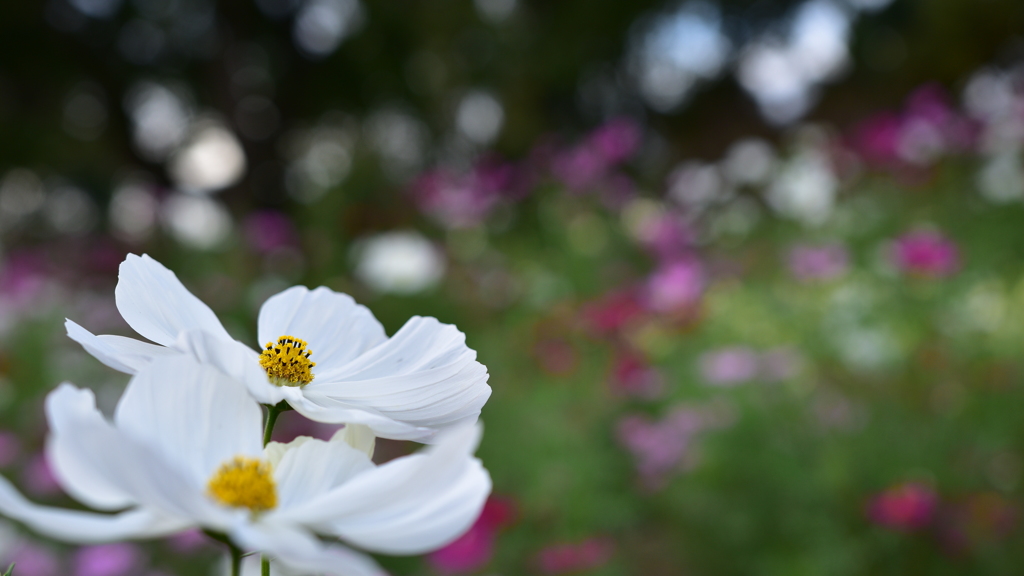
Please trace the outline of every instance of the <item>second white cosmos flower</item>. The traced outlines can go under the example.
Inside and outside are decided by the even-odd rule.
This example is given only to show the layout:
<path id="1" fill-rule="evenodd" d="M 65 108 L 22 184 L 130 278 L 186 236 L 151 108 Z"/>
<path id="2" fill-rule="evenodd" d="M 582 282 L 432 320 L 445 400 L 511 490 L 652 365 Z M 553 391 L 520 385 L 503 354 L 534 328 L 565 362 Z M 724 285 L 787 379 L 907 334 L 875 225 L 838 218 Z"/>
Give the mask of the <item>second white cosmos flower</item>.
<path id="1" fill-rule="evenodd" d="M 476 353 L 465 344 L 465 335 L 452 325 L 443 324 L 434 318 L 414 317 L 389 339 L 369 310 L 348 296 L 323 287 L 312 290 L 297 285 L 267 299 L 258 316 L 258 336 L 262 352 L 257 352 L 232 338 L 209 307 L 189 292 L 172 272 L 150 257 L 129 254 L 121 266 L 115 294 L 118 310 L 134 330 L 157 345 L 118 336 L 96 335 L 68 319 L 66 325 L 69 336 L 102 362 L 115 369 L 134 374 L 158 357 L 185 354 L 217 367 L 243 383 L 258 401 L 272 406 L 284 401 L 308 418 L 322 422 L 365 424 L 381 437 L 430 441 L 438 431 L 476 421 L 491 392 L 486 368 L 476 360 Z"/>
<path id="2" fill-rule="evenodd" d="M 162 536 L 196 526 L 223 534 L 244 551 L 260 551 L 293 571 L 338 573 L 347 576 L 379 576 L 383 573 L 370 558 L 338 543 L 325 543 L 317 535 L 339 539 L 367 550 L 395 554 L 417 554 L 440 547 L 465 532 L 477 516 L 490 490 L 490 475 L 472 455 L 479 438 L 479 427 L 470 425 L 441 434 L 434 446 L 376 467 L 370 459 L 374 437 L 359 426 L 345 428 L 329 441 L 301 438 L 289 444 L 262 445 L 262 410 L 242 386 L 215 369 L 188 359 L 157 359 L 134 376 L 120 401 L 111 423 L 96 409 L 93 393 L 64 383 L 48 396 L 46 407 L 51 433 L 47 441 L 47 456 L 61 485 L 71 496 L 97 509 L 122 512 L 103 514 L 39 506 L 24 499 L 6 480 L 0 478 L 0 513 L 52 538 L 78 543 L 103 542 Z"/>

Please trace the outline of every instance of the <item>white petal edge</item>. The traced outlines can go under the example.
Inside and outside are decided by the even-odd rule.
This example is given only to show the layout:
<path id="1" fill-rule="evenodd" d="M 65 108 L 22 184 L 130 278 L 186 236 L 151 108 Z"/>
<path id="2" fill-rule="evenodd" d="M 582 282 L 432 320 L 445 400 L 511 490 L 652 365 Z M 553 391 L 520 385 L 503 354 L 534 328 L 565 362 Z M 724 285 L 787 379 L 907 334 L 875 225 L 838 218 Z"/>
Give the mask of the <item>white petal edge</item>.
<path id="1" fill-rule="evenodd" d="M 346 294 L 335 292 L 323 286 L 310 290 L 303 286 L 293 286 L 271 297 L 261 306 L 258 319 L 258 339 L 261 348 L 285 335 L 293 336 L 306 341 L 312 353 L 311 359 L 317 363 L 313 373 L 333 370 L 346 364 L 366 351 L 387 340 L 383 327 L 366 307 L 356 303 L 354 299 Z"/>
<path id="2" fill-rule="evenodd" d="M 136 509 L 111 515 L 62 509 L 37 505 L 27 500 L 5 479 L 0 476 L 0 514 L 24 524 L 33 530 L 45 536 L 67 542 L 82 544 L 111 542 L 133 539 L 161 537 L 182 531 L 192 526 L 191 522 L 171 518 L 146 509 Z"/>
<path id="3" fill-rule="evenodd" d="M 175 349 L 189 355 L 202 364 L 212 365 L 235 380 L 244 384 L 253 398 L 261 404 L 275 405 L 289 396 L 289 390 L 270 383 L 264 370 L 259 364 L 259 354 L 244 344 L 235 340 L 221 338 L 201 330 L 193 330 L 180 333 L 174 345 Z"/>
<path id="4" fill-rule="evenodd" d="M 212 366 L 204 365 L 188 355 L 158 359 L 132 378 L 116 409 L 114 419 L 119 430 L 158 451 L 168 463 L 187 474 L 196 486 L 203 487 L 219 466 L 237 456 L 262 457 L 262 411 L 243 385 Z"/>
<path id="5" fill-rule="evenodd" d="M 80 344 L 86 351 L 98 360 L 109 367 L 124 373 L 133 374 L 139 371 L 156 357 L 172 355 L 176 353 L 173 349 L 125 337 L 110 335 L 95 335 L 71 320 L 66 318 L 65 327 L 69 337 Z"/>
<path id="6" fill-rule="evenodd" d="M 444 433 L 436 444 L 415 455 L 399 458 L 355 477 L 337 488 L 303 504 L 274 514 L 275 519 L 312 524 L 317 530 L 332 534 L 368 550 L 397 554 L 416 554 L 435 549 L 455 539 L 467 530 L 479 515 L 491 487 L 489 474 L 472 455 L 479 440 L 481 430 L 478 425 Z"/>
<path id="7" fill-rule="evenodd" d="M 187 290 L 174 273 L 147 255 L 128 254 L 120 266 L 118 283 L 115 289 L 115 302 L 122 316 L 137 333 L 154 342 L 167 346 L 172 345 L 180 332 L 188 330 L 203 330 L 218 337 L 231 338 L 211 309 Z"/>
<path id="8" fill-rule="evenodd" d="M 334 576 L 387 576 L 386 572 L 370 557 L 338 544 L 324 544 L 311 534 L 299 528 L 261 523 L 253 525 L 248 523 L 237 526 L 230 534 L 231 539 L 246 550 L 262 552 L 272 557 L 272 562 L 280 562 L 286 570 L 305 573 L 328 574 Z"/>

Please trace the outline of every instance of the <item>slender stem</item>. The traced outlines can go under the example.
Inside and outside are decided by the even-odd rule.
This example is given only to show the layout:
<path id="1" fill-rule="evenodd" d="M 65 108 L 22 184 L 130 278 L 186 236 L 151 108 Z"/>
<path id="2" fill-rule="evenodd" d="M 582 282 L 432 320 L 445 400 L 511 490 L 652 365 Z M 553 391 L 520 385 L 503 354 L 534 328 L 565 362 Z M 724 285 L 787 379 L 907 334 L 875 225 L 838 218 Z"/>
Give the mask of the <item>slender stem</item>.
<path id="1" fill-rule="evenodd" d="M 283 410 L 278 405 L 274 406 L 267 406 L 268 411 L 263 440 L 263 445 L 266 446 L 271 440 L 273 430 L 277 419 L 279 415 Z"/>
<path id="2" fill-rule="evenodd" d="M 240 549 L 233 545 L 229 545 L 229 548 L 231 556 L 231 576 L 241 576 L 241 565 L 242 553 Z"/>
<path id="3" fill-rule="evenodd" d="M 261 560 L 261 576 L 270 576 L 270 563 L 269 559 L 264 555 Z"/>

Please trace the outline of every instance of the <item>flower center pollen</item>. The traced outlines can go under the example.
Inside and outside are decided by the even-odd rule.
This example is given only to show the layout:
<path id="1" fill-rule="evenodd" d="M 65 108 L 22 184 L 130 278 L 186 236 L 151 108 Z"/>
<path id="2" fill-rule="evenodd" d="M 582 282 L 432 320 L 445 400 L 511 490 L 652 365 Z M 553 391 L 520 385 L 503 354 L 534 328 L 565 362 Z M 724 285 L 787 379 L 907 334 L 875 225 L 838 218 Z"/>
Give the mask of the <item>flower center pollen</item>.
<path id="1" fill-rule="evenodd" d="M 292 336 L 285 335 L 278 338 L 277 343 L 267 343 L 259 358 L 260 365 L 264 368 L 271 382 L 279 386 L 301 387 L 311 382 L 314 377 L 311 370 L 317 363 L 308 360 L 312 353 L 307 347 L 307 342 Z"/>
<path id="2" fill-rule="evenodd" d="M 259 459 L 239 456 L 222 465 L 208 482 L 208 494 L 221 503 L 231 507 L 247 508 L 253 512 L 258 513 L 275 508 L 277 504 L 276 485 L 273 478 L 271 465 Z"/>

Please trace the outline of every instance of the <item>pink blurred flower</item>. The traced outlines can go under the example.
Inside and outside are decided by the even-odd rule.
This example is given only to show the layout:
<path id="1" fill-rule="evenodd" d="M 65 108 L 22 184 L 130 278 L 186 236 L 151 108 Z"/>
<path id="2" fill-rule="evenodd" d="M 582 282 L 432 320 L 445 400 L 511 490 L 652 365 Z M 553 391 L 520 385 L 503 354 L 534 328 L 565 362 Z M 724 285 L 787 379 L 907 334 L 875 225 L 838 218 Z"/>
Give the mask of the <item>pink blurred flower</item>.
<path id="1" fill-rule="evenodd" d="M 634 121 L 623 118 L 613 120 L 590 133 L 581 143 L 571 148 L 555 153 L 551 159 L 551 173 L 571 191 L 579 193 L 595 190 L 602 190 L 615 194 L 622 176 L 615 171 L 616 167 L 635 153 L 641 140 L 640 128 Z"/>
<path id="2" fill-rule="evenodd" d="M 115 543 L 82 547 L 73 555 L 72 560 L 75 576 L 125 576 L 140 567 L 144 562 L 144 555 L 140 547 L 134 544 L 126 543 Z"/>
<path id="3" fill-rule="evenodd" d="M 646 283 L 646 304 L 649 309 L 655 312 L 672 312 L 684 310 L 694 307 L 699 301 L 705 288 L 706 278 L 704 268 L 700 261 L 695 258 L 681 258 L 662 264 L 648 279 Z"/>
<path id="4" fill-rule="evenodd" d="M 638 231 L 640 244 L 660 260 L 666 261 L 678 258 L 688 253 L 693 244 L 695 236 L 693 231 L 677 213 L 669 212 L 654 217 L 644 223 L 643 229 Z"/>
<path id="5" fill-rule="evenodd" d="M 833 279 L 845 273 L 848 269 L 849 259 L 848 252 L 841 244 L 828 244 L 820 246 L 803 245 L 792 248 L 789 253 L 787 260 L 790 271 L 797 280 L 804 282 Z"/>
<path id="6" fill-rule="evenodd" d="M 516 171 L 512 165 L 494 160 L 483 160 L 466 173 L 457 173 L 443 167 L 422 174 L 412 185 L 411 192 L 420 210 L 447 228 L 460 228 L 471 227 L 481 224 L 498 204 L 512 186 Z"/>
<path id="7" fill-rule="evenodd" d="M 581 315 L 587 327 L 601 335 L 610 335 L 621 330 L 644 315 L 645 311 L 640 302 L 635 290 L 627 290 L 609 292 L 597 300 L 591 302 L 584 306 Z"/>
<path id="8" fill-rule="evenodd" d="M 710 384 L 727 386 L 734 385 L 752 380 L 758 376 L 760 365 L 760 355 L 749 347 L 736 347 L 729 347 L 706 353 L 700 357 L 700 369 L 703 379 Z"/>
<path id="9" fill-rule="evenodd" d="M 615 357 L 611 375 L 611 382 L 614 391 L 629 396 L 648 399 L 660 397 L 664 391 L 664 379 L 660 372 L 655 368 L 640 354 L 630 351 L 620 351 Z"/>
<path id="10" fill-rule="evenodd" d="M 588 139 L 588 144 L 599 152 L 605 161 L 611 164 L 617 164 L 631 157 L 637 150 L 641 141 L 641 129 L 633 119 L 623 117 L 611 120 L 591 133 Z"/>
<path id="11" fill-rule="evenodd" d="M 493 554 L 497 536 L 502 529 L 510 524 L 515 516 L 515 505 L 511 500 L 491 495 L 485 504 L 480 516 L 469 530 L 464 535 L 442 548 L 430 554 L 426 559 L 441 574 L 451 575 L 473 572 L 485 566 L 490 560 Z"/>
<path id="12" fill-rule="evenodd" d="M 868 518 L 873 522 L 881 526 L 896 530 L 909 532 L 926 527 L 932 522 L 938 503 L 938 496 L 931 487 L 917 482 L 906 482 L 891 487 L 873 497 L 868 505 L 867 512 Z"/>
<path id="13" fill-rule="evenodd" d="M 592 570 L 605 565 L 613 556 L 615 549 L 614 542 L 606 538 L 591 538 L 578 543 L 572 543 L 558 544 L 546 547 L 537 555 L 536 562 L 541 572 L 548 575 L 557 575 Z"/>
<path id="14" fill-rule="evenodd" d="M 895 240 L 892 251 L 892 257 L 896 266 L 905 273 L 918 276 L 937 278 L 949 276 L 957 272 L 960 267 L 960 260 L 959 251 L 955 243 L 938 232 L 929 230 L 920 230 L 907 233 Z"/>
<path id="15" fill-rule="evenodd" d="M 871 163 L 881 165 L 889 165 L 900 161 L 898 150 L 902 125 L 902 120 L 899 115 L 892 113 L 880 113 L 863 122 L 854 132 L 853 143 L 856 150 L 865 160 Z"/>
<path id="16" fill-rule="evenodd" d="M 981 127 L 978 123 L 955 109 L 943 89 L 935 84 L 929 84 L 918 89 L 909 96 L 901 113 L 883 113 L 872 117 L 855 130 L 853 140 L 854 148 L 869 163 L 894 168 L 925 167 L 930 165 L 943 155 L 968 151 L 976 145 Z"/>
<path id="17" fill-rule="evenodd" d="M 702 412 L 696 409 L 682 406 L 674 409 L 661 420 L 655 421 L 640 415 L 631 415 L 622 418 L 617 425 L 616 434 L 618 440 L 634 457 L 640 479 L 646 488 L 654 490 L 663 487 L 672 474 L 685 470 L 692 462 L 692 455 L 690 449 L 695 435 L 711 424 Z"/>
<path id="18" fill-rule="evenodd" d="M 298 235 L 292 222 L 286 215 L 280 212 L 269 210 L 264 210 L 252 213 L 246 217 L 243 223 L 244 236 L 250 247 L 261 254 L 269 253 L 279 248 L 296 245 L 298 241 Z"/>
<path id="19" fill-rule="evenodd" d="M 176 552 L 183 554 L 190 554 L 207 546 L 210 542 L 209 538 L 198 529 L 192 529 L 183 531 L 168 537 L 166 541 L 169 547 Z"/>
<path id="20" fill-rule="evenodd" d="M 60 560 L 55 552 L 47 548 L 30 543 L 26 543 L 19 546 L 9 558 L 8 563 L 16 563 L 16 576 L 58 576 L 61 572 Z M 2 568 L 6 570 L 6 563 Z"/>
<path id="21" fill-rule="evenodd" d="M 61 490 L 44 453 L 38 453 L 31 458 L 22 471 L 22 480 L 27 491 L 35 495 L 42 496 L 59 494 Z"/>

